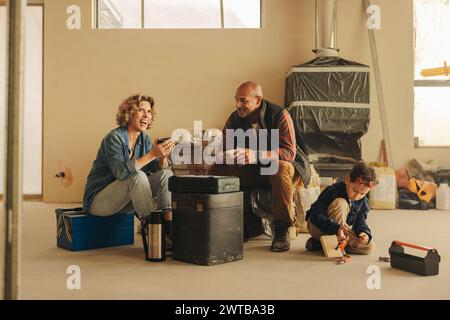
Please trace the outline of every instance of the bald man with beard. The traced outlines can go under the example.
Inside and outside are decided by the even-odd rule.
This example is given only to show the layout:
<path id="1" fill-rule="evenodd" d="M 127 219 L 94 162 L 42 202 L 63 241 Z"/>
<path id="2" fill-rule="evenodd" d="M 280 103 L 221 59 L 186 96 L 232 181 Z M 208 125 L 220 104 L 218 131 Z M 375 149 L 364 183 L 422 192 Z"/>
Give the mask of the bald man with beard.
<path id="1" fill-rule="evenodd" d="M 235 94 L 235 110 L 226 121 L 223 131 L 223 152 L 218 152 L 218 157 L 224 160 L 226 164 L 215 164 L 210 173 L 218 175 L 230 175 L 239 176 L 242 189 L 262 187 L 270 187 L 272 195 L 274 237 L 271 247 L 272 252 L 281 252 L 290 250 L 289 228 L 295 226 L 295 208 L 293 202 L 293 192 L 295 187 L 308 185 L 311 175 L 308 160 L 303 151 L 297 146 L 293 122 L 291 117 L 287 111 L 279 106 L 264 99 L 261 85 L 253 81 L 246 81 L 237 88 Z M 227 129 L 253 130 L 258 140 L 256 149 L 246 141 L 244 148 L 238 146 L 236 136 L 233 143 L 227 143 Z M 261 169 L 274 162 L 278 163 L 278 170 L 268 175 L 262 173 Z M 279 137 L 276 149 L 271 150 L 274 141 L 271 141 L 271 129 L 278 129 Z M 258 134 L 260 129 L 267 129 L 265 141 L 267 148 L 260 148 L 260 139 L 265 136 Z M 238 161 L 230 165 L 224 159 L 228 157 Z"/>

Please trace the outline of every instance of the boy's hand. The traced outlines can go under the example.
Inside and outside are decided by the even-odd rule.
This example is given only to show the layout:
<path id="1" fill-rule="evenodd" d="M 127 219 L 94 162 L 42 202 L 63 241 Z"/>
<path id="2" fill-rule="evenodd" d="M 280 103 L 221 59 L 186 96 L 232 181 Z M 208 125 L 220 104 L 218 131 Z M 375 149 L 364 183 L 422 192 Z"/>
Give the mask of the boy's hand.
<path id="1" fill-rule="evenodd" d="M 341 241 L 348 240 L 348 238 L 345 234 L 344 231 L 344 227 L 340 226 L 337 233 L 338 241 Z"/>
<path id="2" fill-rule="evenodd" d="M 365 232 L 361 232 L 358 236 L 359 236 L 358 243 L 363 245 L 367 245 L 369 241 L 369 237 Z"/>

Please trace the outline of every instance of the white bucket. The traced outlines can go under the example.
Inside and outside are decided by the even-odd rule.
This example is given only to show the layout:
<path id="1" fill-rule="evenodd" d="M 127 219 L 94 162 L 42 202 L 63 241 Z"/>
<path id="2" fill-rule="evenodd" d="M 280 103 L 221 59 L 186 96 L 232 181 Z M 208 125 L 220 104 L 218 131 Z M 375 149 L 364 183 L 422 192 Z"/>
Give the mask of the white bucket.
<path id="1" fill-rule="evenodd" d="M 440 210 L 450 210 L 450 189 L 447 183 L 441 183 L 436 193 L 436 208 Z"/>

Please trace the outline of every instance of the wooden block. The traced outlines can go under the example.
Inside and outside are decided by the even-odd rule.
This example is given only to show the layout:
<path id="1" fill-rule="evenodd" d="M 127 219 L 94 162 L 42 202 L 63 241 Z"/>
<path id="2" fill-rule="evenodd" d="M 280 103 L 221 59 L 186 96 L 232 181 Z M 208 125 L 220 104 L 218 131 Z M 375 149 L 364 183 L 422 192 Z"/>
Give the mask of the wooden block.
<path id="1" fill-rule="evenodd" d="M 338 245 L 338 243 L 336 235 L 325 235 L 327 236 L 322 236 L 320 239 L 324 253 L 327 258 L 330 258 L 343 257 L 343 252 L 338 249 L 336 249 Z"/>

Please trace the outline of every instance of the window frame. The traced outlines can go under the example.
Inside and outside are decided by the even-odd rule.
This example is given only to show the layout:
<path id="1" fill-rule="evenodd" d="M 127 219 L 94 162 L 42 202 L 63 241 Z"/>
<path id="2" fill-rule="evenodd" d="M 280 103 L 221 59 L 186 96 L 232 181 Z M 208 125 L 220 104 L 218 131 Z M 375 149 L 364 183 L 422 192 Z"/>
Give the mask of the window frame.
<path id="1" fill-rule="evenodd" d="M 220 10 L 221 24 L 220 28 L 194 28 L 199 30 L 222 30 L 226 29 L 247 30 L 258 30 L 263 28 L 263 10 L 264 0 L 259 0 L 260 4 L 260 8 L 259 27 L 257 28 L 225 28 L 224 4 L 224 0 L 220 0 Z M 135 28 L 132 30 L 188 30 L 193 28 L 145 28 L 145 0 L 141 0 L 141 19 L 140 28 Z M 99 11 L 99 0 L 93 0 L 93 12 L 94 10 L 93 19 L 94 19 L 93 24 L 94 28 L 98 30 L 108 30 L 107 28 L 99 28 L 99 21 L 98 17 Z M 110 30 L 117 30 L 126 29 L 128 28 L 111 28 Z"/>

